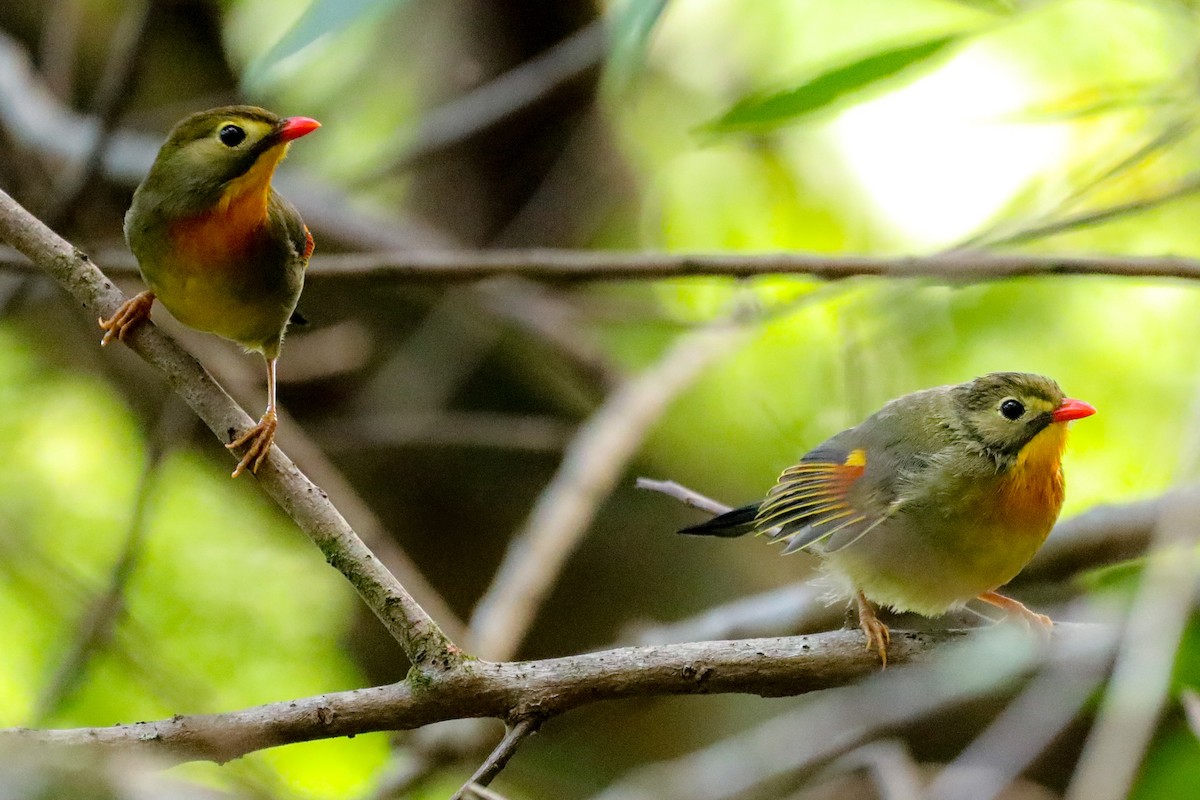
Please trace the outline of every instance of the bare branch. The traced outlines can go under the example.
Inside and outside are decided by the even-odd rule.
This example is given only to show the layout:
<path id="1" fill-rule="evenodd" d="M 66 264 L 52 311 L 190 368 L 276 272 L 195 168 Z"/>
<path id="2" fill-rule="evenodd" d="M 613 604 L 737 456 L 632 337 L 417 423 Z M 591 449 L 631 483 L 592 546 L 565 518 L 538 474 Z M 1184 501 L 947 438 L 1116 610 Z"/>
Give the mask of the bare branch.
<path id="1" fill-rule="evenodd" d="M 569 446 L 552 481 L 540 495 L 524 527 L 514 537 L 492 583 L 478 604 L 469 626 L 471 648 L 483 656 L 503 660 L 517 651 L 544 597 L 553 585 L 564 563 L 584 535 L 599 505 L 611 492 L 648 431 L 674 397 L 718 357 L 733 350 L 744 338 L 731 324 L 720 324 L 683 336 L 672 345 L 662 359 L 617 390 L 583 426 Z"/>
<path id="2" fill-rule="evenodd" d="M 328 562 L 342 572 L 401 645 L 416 667 L 425 670 L 440 669 L 458 659 L 458 652 L 436 624 L 391 573 L 374 556 L 323 493 L 276 447 L 258 474 L 259 483 L 324 553 Z M 57 281 L 94 316 L 110 316 L 125 298 L 83 254 L 53 232 L 0 190 L 0 239 L 15 247 Z M 142 325 L 128 340 L 129 347 L 162 371 L 172 387 L 223 442 L 254 423 L 192 356 L 153 325 Z"/>
<path id="3" fill-rule="evenodd" d="M 1116 277 L 1200 279 L 1200 259 L 1172 256 L 1137 256 L 1030 254 L 980 251 L 954 251 L 929 255 L 885 256 L 783 252 L 757 254 L 533 249 L 499 250 L 413 250 L 314 255 L 308 270 L 311 280 L 361 279 L 377 282 L 468 282 L 503 276 L 519 276 L 540 281 L 567 282 L 657 280 L 687 277 L 720 277 L 743 278 L 781 274 L 804 275 L 832 282 L 862 277 L 921 278 L 963 283 L 1022 277 L 1084 275 Z M 127 253 L 104 251 L 98 254 L 116 276 L 136 276 L 136 264 Z M 29 264 L 13 255 L 0 252 L 0 266 L 12 270 L 29 270 Z"/>
<path id="4" fill-rule="evenodd" d="M 350 254 L 313 258 L 312 275 L 316 278 L 349 276 L 377 279 L 443 281 L 468 281 L 505 275 L 552 281 L 649 280 L 695 276 L 751 277 L 760 275 L 803 274 L 826 280 L 840 280 L 863 276 L 942 279 L 953 283 L 1027 276 L 1097 275 L 1131 277 L 1200 278 L 1200 260 L 1172 256 L 1152 257 L 1092 255 L 1018 254 L 972 251 L 918 256 L 884 257 L 783 252 L 764 254 L 681 254 L 673 253 L 546 250 L 428 251 Z"/>
<path id="5" fill-rule="evenodd" d="M 452 796 L 450 800 L 463 800 L 467 793 L 475 787 L 486 787 L 505 767 L 523 741 L 538 730 L 543 718 L 536 716 L 527 716 L 508 727 L 502 740 L 461 789 Z"/>
<path id="6" fill-rule="evenodd" d="M 319 739 L 415 728 L 442 720 L 475 717 L 552 716 L 602 700 L 665 695 L 747 693 L 765 696 L 791 696 L 842 685 L 879 673 L 878 659 L 864 647 L 859 631 L 837 631 L 798 637 L 690 643 L 658 647 L 632 647 L 540 661 L 496 663 L 463 659 L 444 670 L 394 684 L 274 703 L 222 714 L 197 715 L 105 727 L 58 730 L 7 729 L 0 731 L 0 745 L 23 741 L 62 746 L 86 745 L 148 754 L 173 762 L 202 759 L 222 762 L 265 748 Z M 926 633 L 893 631 L 888 676 L 906 674 L 890 666 L 924 661 L 943 643 L 964 639 L 966 631 Z M 990 660 L 989 668 L 972 673 L 976 686 L 999 673 L 1001 680 L 1016 658 L 1023 670 L 1034 654 L 1005 637 L 1007 655 Z M 1091 641 L 1097 633 L 1083 626 L 1061 627 L 1056 636 Z M 932 669 L 945 684 L 945 666 Z"/>

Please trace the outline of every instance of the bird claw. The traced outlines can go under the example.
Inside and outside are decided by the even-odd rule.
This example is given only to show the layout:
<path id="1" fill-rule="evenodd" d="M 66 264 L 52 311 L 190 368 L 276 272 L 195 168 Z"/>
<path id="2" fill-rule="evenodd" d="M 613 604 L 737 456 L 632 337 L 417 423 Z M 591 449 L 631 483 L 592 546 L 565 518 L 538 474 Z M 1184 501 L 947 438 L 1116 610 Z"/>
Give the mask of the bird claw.
<path id="1" fill-rule="evenodd" d="M 1049 616 L 1033 611 L 1017 600 L 992 591 L 979 595 L 978 599 L 1003 610 L 1008 619 L 1017 621 L 1023 625 L 1026 630 L 1031 630 L 1048 637 L 1054 624 Z"/>
<path id="2" fill-rule="evenodd" d="M 246 450 L 231 476 L 236 479 L 248 468 L 255 475 L 270 451 L 278 424 L 275 412 L 269 409 L 255 426 L 249 429 L 236 439 L 226 445 L 227 449 L 234 450 L 246 446 Z"/>
<path id="3" fill-rule="evenodd" d="M 890 643 L 890 629 L 877 616 L 864 595 L 860 592 L 857 597 L 859 624 L 867 639 L 867 649 L 876 651 L 880 658 L 883 670 L 887 665 L 887 650 Z"/>
<path id="4" fill-rule="evenodd" d="M 151 310 L 155 297 L 151 291 L 144 291 L 125 301 L 109 319 L 98 318 L 99 327 L 105 331 L 100 346 L 106 346 L 115 338 L 123 342 L 128 332 L 143 322 L 149 319 Z"/>

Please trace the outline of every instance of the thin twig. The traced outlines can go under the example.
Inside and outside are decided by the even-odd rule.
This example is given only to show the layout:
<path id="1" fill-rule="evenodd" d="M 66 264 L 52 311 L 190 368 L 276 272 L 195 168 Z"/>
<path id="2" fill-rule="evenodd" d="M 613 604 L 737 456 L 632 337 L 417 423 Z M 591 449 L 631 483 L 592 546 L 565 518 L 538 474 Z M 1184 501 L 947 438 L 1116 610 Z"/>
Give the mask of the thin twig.
<path id="1" fill-rule="evenodd" d="M 1127 797 L 1168 694 L 1179 640 L 1191 612 L 1200 582 L 1200 559 L 1196 551 L 1195 519 L 1200 518 L 1200 498 L 1176 504 L 1163 516 L 1155 535 L 1155 547 L 1147 560 L 1138 591 L 1128 617 L 1114 671 L 1097 720 L 1088 737 L 1073 778 L 1065 796 L 1066 800 L 1117 800 Z"/>
<path id="2" fill-rule="evenodd" d="M 409 593 L 375 557 L 324 494 L 276 446 L 257 476 L 261 485 L 324 553 L 328 562 L 343 573 L 404 649 L 416 667 L 423 671 L 442 669 L 460 658 L 457 650 Z M 92 263 L 89 258 L 57 235 L 0 190 L 0 239 L 17 249 L 56 280 L 95 317 L 109 317 L 126 298 Z M 223 442 L 254 424 L 194 358 L 152 324 L 140 326 L 127 341 L 132 350 L 163 371 L 170 385 Z"/>
<path id="3" fill-rule="evenodd" d="M 507 727 L 504 737 L 461 789 L 452 796 L 450 800 L 463 800 L 466 792 L 475 786 L 487 787 L 507 764 L 523 741 L 537 731 L 543 721 L 542 717 L 530 715 L 523 718 Z"/>
<path id="4" fill-rule="evenodd" d="M 642 477 L 638 477 L 635 483 L 636 488 L 661 493 L 674 498 L 685 505 L 705 511 L 715 516 L 730 511 L 732 507 L 701 494 L 674 481 L 664 480 L 658 480 Z"/>
<path id="5" fill-rule="evenodd" d="M 1059 228 L 1065 218 L 1060 215 L 1099 187 L 1184 139 L 1192 133 L 1197 124 L 1189 112 L 1187 116 L 1170 122 L 1155 136 L 1118 160 L 1103 171 L 1072 191 L 1058 202 L 1056 211 L 1045 215 L 1041 220 L 1031 222 L 1027 220 L 1019 226 L 1002 222 L 971 235 L 954 246 L 954 250 L 981 249 L 986 248 L 1015 236 L 1019 237 L 1033 231 L 1042 230 L 1052 233 L 1061 232 Z M 1090 221 L 1089 216 L 1096 212 L 1081 212 L 1077 224 L 1087 225 Z M 1060 216 L 1058 221 L 1051 219 L 1056 214 Z"/>
<path id="6" fill-rule="evenodd" d="M 1200 174 L 1193 174 L 1158 194 L 1067 216 L 1044 223 L 1032 225 L 1009 234 L 1001 235 L 986 240 L 980 244 L 989 248 L 1022 244 L 1056 235 L 1067 233 L 1152 209 L 1200 191 Z"/>
<path id="7" fill-rule="evenodd" d="M 539 497 L 524 526 L 511 540 L 506 556 L 475 611 L 469 625 L 471 648 L 482 656 L 503 661 L 517 651 L 537 611 L 564 564 L 585 533 L 600 503 L 609 495 L 650 428 L 664 412 L 668 404 L 712 362 L 745 341 L 742 332 L 726 323 L 687 334 L 675 342 L 660 360 L 612 394 L 579 431 L 567 449 L 557 473 Z"/>

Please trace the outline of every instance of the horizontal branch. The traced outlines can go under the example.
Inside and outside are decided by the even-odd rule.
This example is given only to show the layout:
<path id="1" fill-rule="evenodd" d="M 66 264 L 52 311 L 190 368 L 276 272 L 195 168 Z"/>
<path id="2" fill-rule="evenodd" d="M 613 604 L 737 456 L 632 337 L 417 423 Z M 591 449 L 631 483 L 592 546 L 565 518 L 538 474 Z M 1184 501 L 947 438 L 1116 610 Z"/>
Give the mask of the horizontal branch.
<path id="1" fill-rule="evenodd" d="M 538 249 L 512 250 L 426 250 L 370 252 L 313 256 L 308 275 L 315 279 L 356 279 L 386 282 L 465 282 L 505 276 L 560 282 L 655 280 L 688 277 L 748 277 L 789 274 L 804 275 L 831 281 L 862 277 L 923 278 L 957 282 L 983 281 L 1017 277 L 1087 275 L 1116 277 L 1200 279 L 1200 259 L 1177 256 L 1134 256 L 1033 254 L 974 251 L 956 251 L 926 255 L 886 256 L 823 254 L 791 252 L 759 253 L 675 253 L 644 251 L 597 251 Z M 136 275 L 136 264 L 127 252 L 98 252 L 112 275 Z M 0 267 L 16 270 L 30 268 L 16 253 L 0 251 Z"/>
<path id="2" fill-rule="evenodd" d="M 540 661 L 497 663 L 467 660 L 445 671 L 383 686 L 269 704 L 228 713 L 174 717 L 163 720 L 95 728 L 40 730 L 17 728 L 0 730 L 0 744 L 30 742 L 62 746 L 98 746 L 139 753 L 173 762 L 203 759 L 223 762 L 260 749 L 311 740 L 408 729 L 450 719 L 481 717 L 513 718 L 548 717 L 601 700 L 664 695 L 746 693 L 768 696 L 792 696 L 842 685 L 879 672 L 878 658 L 865 648 L 859 631 L 838 631 L 806 636 L 632 647 Z M 964 631 L 947 631 L 934 634 L 893 631 L 888 665 L 919 661 L 941 643 L 962 638 Z"/>

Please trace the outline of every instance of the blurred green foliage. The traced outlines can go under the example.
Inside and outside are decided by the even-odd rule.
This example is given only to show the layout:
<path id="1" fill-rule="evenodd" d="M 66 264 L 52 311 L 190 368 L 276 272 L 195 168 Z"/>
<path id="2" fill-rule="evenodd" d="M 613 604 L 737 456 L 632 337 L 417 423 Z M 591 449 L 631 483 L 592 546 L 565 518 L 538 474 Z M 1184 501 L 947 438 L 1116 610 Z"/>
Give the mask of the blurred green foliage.
<path id="1" fill-rule="evenodd" d="M 357 600 L 351 588 L 266 500 L 191 453 L 173 453 L 156 472 L 151 483 L 145 547 L 127 595 L 127 614 L 115 643 L 91 661 L 81 688 L 67 697 L 45 722 L 51 726 L 92 725 L 166 717 L 185 707 L 202 714 L 363 685 L 362 677 L 338 642 Z M 59 660 L 77 637 L 80 618 L 106 586 L 108 570 L 126 536 L 144 450 L 135 420 L 103 382 L 50 367 L 33 337 L 0 324 L 0 584 L 0 618 L 4 619 L 5 645 L 0 651 L 0 717 L 7 726 L 27 722 Z M 386 751 L 384 737 L 361 737 L 271 751 L 226 768 L 222 779 L 269 764 L 281 786 L 319 796 L 340 796 L 357 789 L 381 764 Z M 192 765 L 188 773 L 216 775 L 213 766 Z"/>

